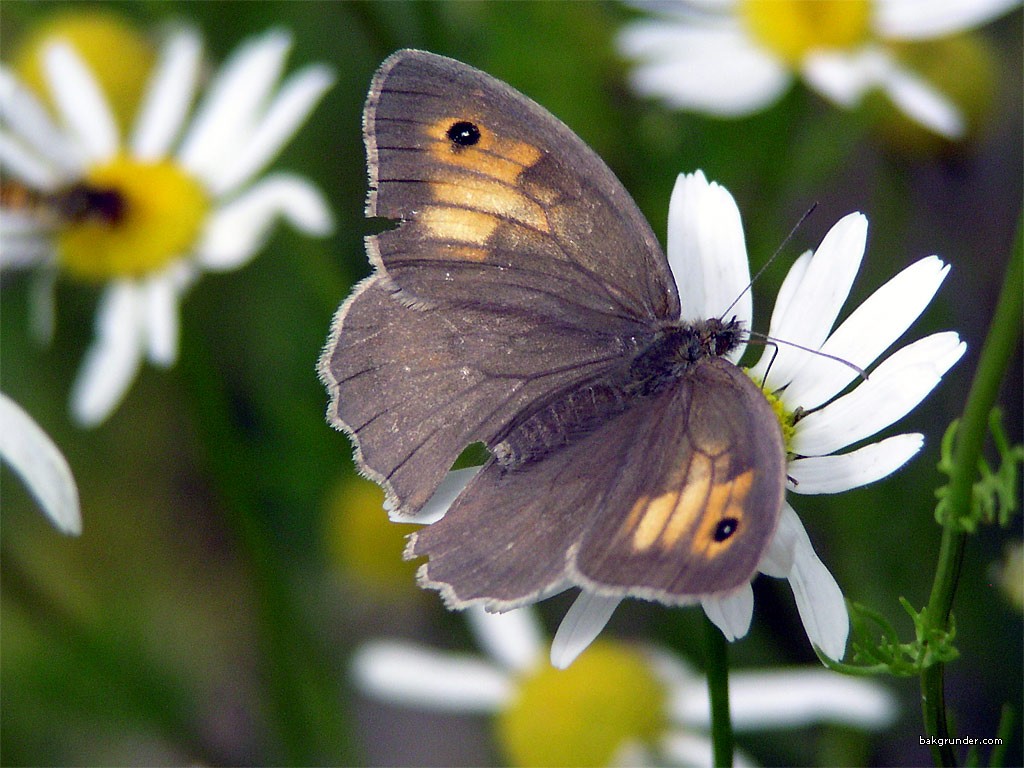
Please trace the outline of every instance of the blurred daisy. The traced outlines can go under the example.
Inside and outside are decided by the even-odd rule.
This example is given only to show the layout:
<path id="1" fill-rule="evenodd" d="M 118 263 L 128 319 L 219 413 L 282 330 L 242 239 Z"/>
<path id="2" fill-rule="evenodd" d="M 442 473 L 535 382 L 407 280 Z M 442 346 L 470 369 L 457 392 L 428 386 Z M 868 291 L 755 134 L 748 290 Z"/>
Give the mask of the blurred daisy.
<path id="1" fill-rule="evenodd" d="M 1018 0 L 748 0 L 699 0 L 656 5 L 660 18 L 632 21 L 621 30 L 617 42 L 621 54 L 638 62 L 630 81 L 639 94 L 662 98 L 673 107 L 701 111 L 721 117 L 743 116 L 764 109 L 781 97 L 795 76 L 842 108 L 855 108 L 869 91 L 881 91 L 905 116 L 945 138 L 957 139 L 965 133 L 965 118 L 947 96 L 900 62 L 900 44 L 945 37 L 985 23 L 1021 4 Z"/>
<path id="2" fill-rule="evenodd" d="M 1005 545 L 1002 560 L 990 569 L 991 576 L 1000 588 L 1010 604 L 1020 612 L 1024 607 L 1024 543 L 1018 541 Z"/>
<path id="3" fill-rule="evenodd" d="M 501 614 L 488 614 L 478 607 L 466 611 L 475 637 L 488 657 L 438 651 L 408 642 L 377 640 L 361 646 L 352 659 L 352 673 L 359 688 L 369 696 L 401 705 L 429 710 L 490 715 L 494 718 L 495 735 L 511 765 L 591 766 L 617 764 L 710 765 L 712 757 L 709 701 L 704 677 L 667 652 L 611 642 L 596 642 L 570 670 L 554 670 L 544 662 L 544 640 L 534 611 L 528 607 Z M 730 707 L 736 732 L 796 728 L 829 721 L 865 729 L 883 728 L 893 720 L 896 709 L 892 697 L 878 684 L 821 670 L 790 669 L 766 673 L 733 672 L 730 677 Z M 752 759 L 741 752 L 736 755 L 736 765 L 753 765 Z"/>
<path id="4" fill-rule="evenodd" d="M 334 79 L 328 68 L 314 64 L 279 82 L 291 42 L 288 33 L 276 29 L 243 45 L 213 78 L 190 123 L 188 119 L 199 78 L 203 44 L 196 33 L 186 29 L 168 37 L 127 140 L 123 142 L 105 95 L 73 47 L 60 38 L 43 47 L 42 62 L 57 122 L 9 69 L 0 67 L 0 163 L 5 173 L 5 192 L 0 209 L 1 268 L 38 266 L 36 326 L 45 337 L 52 326 L 52 288 L 56 272 L 105 286 L 96 318 L 96 336 L 71 391 L 71 413 L 80 424 L 98 425 L 116 408 L 135 378 L 143 358 L 163 368 L 174 363 L 178 347 L 178 305 L 185 291 L 206 271 L 227 271 L 245 265 L 261 247 L 278 216 L 304 233 L 324 236 L 332 229 L 331 215 L 319 191 L 306 179 L 282 172 L 255 179 L 307 118 Z"/>
<path id="5" fill-rule="evenodd" d="M 0 456 L 22 479 L 44 513 L 63 534 L 76 535 L 81 533 L 81 521 L 78 492 L 68 463 L 53 441 L 31 417 L 16 403 L 4 394 L 0 392 Z"/>
<path id="6" fill-rule="evenodd" d="M 948 266 L 934 256 L 917 261 L 880 288 L 832 332 L 858 271 L 866 245 L 867 219 L 858 212 L 844 217 L 829 231 L 816 251 L 803 254 L 788 272 L 777 299 L 768 335 L 784 343 L 768 349 L 749 373 L 763 388 L 780 413 L 789 454 L 787 470 L 789 491 L 799 494 L 837 493 L 871 483 L 893 473 L 922 448 L 922 434 L 899 434 L 845 453 L 839 451 L 868 439 L 901 418 L 923 400 L 967 348 L 955 332 L 936 333 L 898 349 L 871 370 L 869 379 L 846 391 L 858 373 L 837 359 L 867 370 L 903 334 L 928 305 L 947 274 Z M 684 321 L 734 315 L 748 329 L 753 315 L 748 263 L 740 214 L 731 194 L 699 173 L 679 177 L 670 202 L 667 254 L 678 285 Z M 816 554 L 796 511 L 785 502 L 778 529 L 757 570 L 788 581 L 809 640 L 830 658 L 839 659 L 844 655 L 850 625 L 841 589 Z M 603 628 L 621 600 L 583 591 L 566 615 L 552 643 L 551 658 L 553 665 L 566 668 Z M 693 598 L 730 641 L 746 635 L 752 619 L 754 593 L 748 584 L 730 595 L 715 594 Z M 441 517 L 476 470 L 452 471 L 424 509 L 413 518 L 391 514 L 392 521 L 430 523 Z M 743 344 L 727 356 L 735 363 L 743 356 Z"/>

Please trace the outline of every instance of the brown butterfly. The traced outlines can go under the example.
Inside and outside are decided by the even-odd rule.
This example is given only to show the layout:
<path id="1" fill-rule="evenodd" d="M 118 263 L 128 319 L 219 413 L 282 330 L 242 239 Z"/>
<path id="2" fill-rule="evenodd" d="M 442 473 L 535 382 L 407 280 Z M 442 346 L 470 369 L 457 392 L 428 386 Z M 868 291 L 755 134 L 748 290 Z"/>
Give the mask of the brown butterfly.
<path id="1" fill-rule="evenodd" d="M 562 122 L 508 85 L 455 60 L 409 49 L 390 56 L 375 74 L 363 115 L 370 181 L 367 216 L 398 220 L 398 225 L 366 240 L 374 271 L 339 308 L 318 370 L 330 393 L 329 420 L 353 438 L 359 470 L 384 487 L 391 506 L 410 514 L 422 509 L 465 447 L 481 442 L 492 455 L 439 521 L 411 535 L 406 555 L 427 558 L 419 573 L 422 585 L 439 590 L 453 608 L 481 601 L 490 609 L 506 610 L 574 585 L 608 596 L 635 596 L 677 605 L 702 595 L 730 592 L 749 582 L 777 526 L 784 494 L 785 454 L 780 426 L 761 390 L 724 356 L 745 337 L 739 322 L 714 318 L 695 323 L 682 322 L 676 285 L 663 252 L 641 212 L 606 165 Z"/>

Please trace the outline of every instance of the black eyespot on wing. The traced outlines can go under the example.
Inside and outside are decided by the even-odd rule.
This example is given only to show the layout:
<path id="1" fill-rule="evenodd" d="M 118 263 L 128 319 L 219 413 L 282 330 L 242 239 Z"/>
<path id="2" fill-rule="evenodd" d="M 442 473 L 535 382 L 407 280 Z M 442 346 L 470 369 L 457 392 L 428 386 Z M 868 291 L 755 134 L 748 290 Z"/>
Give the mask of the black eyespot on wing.
<path id="1" fill-rule="evenodd" d="M 714 540 L 718 543 L 725 541 L 734 535 L 738 528 L 738 519 L 731 517 L 722 519 L 718 522 L 713 535 Z"/>
<path id="2" fill-rule="evenodd" d="M 475 145 L 480 141 L 481 135 L 479 127 L 473 123 L 468 121 L 461 120 L 452 124 L 447 131 L 447 135 L 450 141 L 458 147 L 466 147 Z"/>

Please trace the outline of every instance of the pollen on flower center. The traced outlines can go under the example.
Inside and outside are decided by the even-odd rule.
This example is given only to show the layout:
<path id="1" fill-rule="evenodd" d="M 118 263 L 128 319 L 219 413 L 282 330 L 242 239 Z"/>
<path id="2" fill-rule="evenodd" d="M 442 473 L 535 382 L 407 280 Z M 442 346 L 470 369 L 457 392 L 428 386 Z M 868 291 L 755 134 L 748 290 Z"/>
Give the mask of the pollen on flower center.
<path id="1" fill-rule="evenodd" d="M 497 727 L 499 737 L 512 766 L 585 766 L 608 765 L 628 743 L 651 743 L 665 726 L 665 689 L 652 673 L 650 665 L 640 653 L 626 646 L 610 642 L 596 642 L 565 671 L 545 666 L 523 681 L 513 701 L 499 716 Z"/>
<path id="2" fill-rule="evenodd" d="M 809 52 L 816 49 L 847 49 L 862 43 L 869 34 L 871 9 L 869 0 L 744 0 L 740 0 L 739 15 L 748 31 L 756 40 L 790 64 L 796 64 Z"/>
<path id="3" fill-rule="evenodd" d="M 138 276 L 159 270 L 188 250 L 197 239 L 209 205 L 208 196 L 199 184 L 171 161 L 145 163 L 121 156 L 104 165 L 93 167 L 82 182 L 58 195 L 60 212 L 65 216 L 65 226 L 57 238 L 58 254 L 62 266 L 75 276 L 87 280 L 100 281 L 120 276 Z"/>
<path id="4" fill-rule="evenodd" d="M 779 423 L 783 438 L 784 446 L 787 454 L 791 453 L 791 445 L 795 430 L 795 414 L 787 409 L 781 398 L 769 391 L 762 388 L 762 392 L 772 409 Z M 754 379 L 757 384 L 761 387 L 761 381 Z M 748 375 L 751 372 L 744 370 Z"/>

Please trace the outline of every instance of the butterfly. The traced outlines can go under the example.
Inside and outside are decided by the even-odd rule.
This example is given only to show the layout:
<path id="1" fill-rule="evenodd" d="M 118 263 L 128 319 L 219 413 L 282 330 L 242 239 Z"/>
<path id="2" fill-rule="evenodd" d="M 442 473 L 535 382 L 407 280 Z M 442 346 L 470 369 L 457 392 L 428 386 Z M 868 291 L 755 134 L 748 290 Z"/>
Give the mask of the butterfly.
<path id="1" fill-rule="evenodd" d="M 331 397 L 327 419 L 352 437 L 358 470 L 384 488 L 389 504 L 400 514 L 421 511 L 467 445 L 483 443 L 490 457 L 440 519 L 410 535 L 406 556 L 426 559 L 417 577 L 423 586 L 438 590 L 451 608 L 481 603 L 491 610 L 508 610 L 576 585 L 599 595 L 645 598 L 673 605 L 734 591 L 749 582 L 778 525 L 784 494 L 786 455 L 779 421 L 757 384 L 724 356 L 746 337 L 739 321 L 715 318 L 685 323 L 669 263 L 644 216 L 605 163 L 561 121 L 512 87 L 464 63 L 422 51 L 402 50 L 386 59 L 374 76 L 363 115 L 370 184 L 366 216 L 391 220 L 391 227 L 365 240 L 374 273 L 358 285 L 336 314 L 318 369 Z"/>

